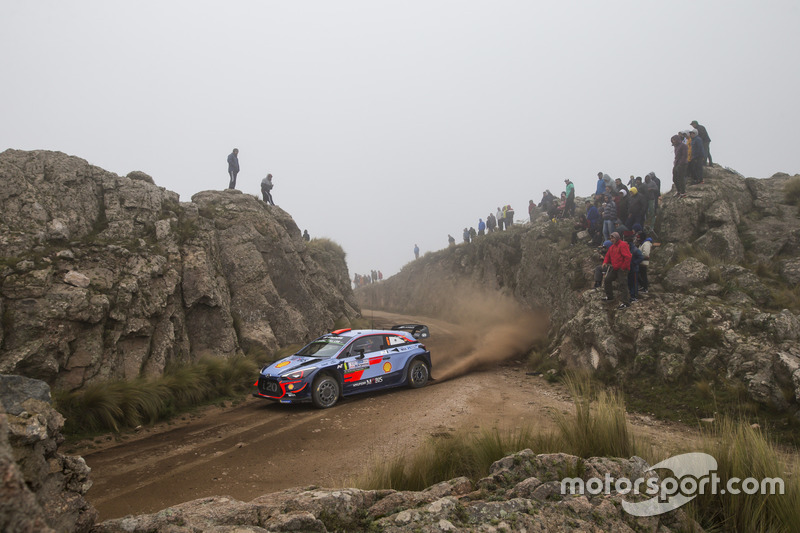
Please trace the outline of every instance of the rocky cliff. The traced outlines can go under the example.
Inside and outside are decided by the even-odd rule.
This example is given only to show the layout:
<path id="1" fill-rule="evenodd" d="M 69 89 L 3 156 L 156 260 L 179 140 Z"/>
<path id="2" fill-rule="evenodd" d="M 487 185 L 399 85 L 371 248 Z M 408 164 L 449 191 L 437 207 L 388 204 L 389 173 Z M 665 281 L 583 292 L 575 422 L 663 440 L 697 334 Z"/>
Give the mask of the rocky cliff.
<path id="1" fill-rule="evenodd" d="M 161 374 L 167 362 L 189 360 L 205 354 L 227 356 L 249 350 L 272 350 L 280 345 L 306 341 L 331 328 L 337 320 L 348 320 L 359 315 L 342 250 L 324 241 L 305 243 L 296 224 L 286 212 L 236 190 L 197 193 L 190 202 L 179 202 L 178 195 L 154 184 L 153 178 L 139 171 L 122 177 L 60 152 L 6 150 L 0 156 L 0 266 L 0 373 L 40 378 L 59 388 L 76 389 L 91 381 Z"/>
<path id="2" fill-rule="evenodd" d="M 796 414 L 800 398 L 800 288 L 800 220 L 797 206 L 789 202 L 784 190 L 789 182 L 798 183 L 800 176 L 777 175 L 767 179 L 744 178 L 733 171 L 716 166 L 707 170 L 704 184 L 690 187 L 688 198 L 679 198 L 665 192 L 653 236 L 661 245 L 655 248 L 650 265 L 651 291 L 629 309 L 621 310 L 600 300 L 601 292 L 592 291 L 594 269 L 599 263 L 597 251 L 581 242 L 571 246 L 572 221 L 552 222 L 544 218 L 431 254 L 405 266 L 396 276 L 356 291 L 362 306 L 412 313 L 437 314 L 459 287 L 478 287 L 508 294 L 527 307 L 550 312 L 553 324 L 548 355 L 560 363 L 613 374 L 625 380 L 639 376 L 657 376 L 659 381 L 688 388 L 699 381 L 742 390 L 743 395 L 763 405 Z"/>

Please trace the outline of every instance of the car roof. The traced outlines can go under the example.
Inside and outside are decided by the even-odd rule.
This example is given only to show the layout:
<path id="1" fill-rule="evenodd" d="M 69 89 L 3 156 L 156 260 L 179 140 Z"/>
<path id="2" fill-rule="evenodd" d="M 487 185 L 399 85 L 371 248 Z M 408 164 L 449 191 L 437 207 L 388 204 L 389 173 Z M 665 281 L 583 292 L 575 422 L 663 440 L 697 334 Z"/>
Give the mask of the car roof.
<path id="1" fill-rule="evenodd" d="M 322 336 L 333 335 L 349 338 L 353 338 L 366 335 L 377 334 L 399 335 L 413 339 L 409 332 L 398 330 L 363 329 L 354 330 L 350 329 L 343 329 L 331 332 Z"/>

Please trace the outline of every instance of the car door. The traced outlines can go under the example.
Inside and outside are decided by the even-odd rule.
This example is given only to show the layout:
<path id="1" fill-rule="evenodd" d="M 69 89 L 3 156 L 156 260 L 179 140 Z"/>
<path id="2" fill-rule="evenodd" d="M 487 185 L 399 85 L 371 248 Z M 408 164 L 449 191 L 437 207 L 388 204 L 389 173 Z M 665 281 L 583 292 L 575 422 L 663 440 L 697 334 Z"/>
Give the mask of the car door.
<path id="1" fill-rule="evenodd" d="M 344 394 L 359 392 L 382 387 L 384 383 L 383 356 L 386 348 L 385 344 L 386 340 L 384 335 L 365 335 L 353 341 L 343 354 L 342 361 L 339 366 L 343 374 Z"/>

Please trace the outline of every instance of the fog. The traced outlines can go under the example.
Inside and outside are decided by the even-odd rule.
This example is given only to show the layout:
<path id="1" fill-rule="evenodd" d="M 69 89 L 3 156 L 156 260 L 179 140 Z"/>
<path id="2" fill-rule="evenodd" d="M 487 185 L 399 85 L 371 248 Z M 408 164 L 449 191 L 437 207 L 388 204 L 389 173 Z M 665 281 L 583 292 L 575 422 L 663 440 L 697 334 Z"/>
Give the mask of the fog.
<path id="1" fill-rule="evenodd" d="M 627 1 L 577 2 L 475 1 L 215 1 L 61 2 L 3 2 L 0 19 L 0 148 L 64 151 L 120 175 L 140 169 L 187 202 L 196 192 L 227 187 L 226 157 L 235 146 L 240 150 L 239 190 L 255 195 L 266 172 L 274 174 L 273 198 L 313 237 L 328 237 L 345 247 L 351 275 L 379 268 L 388 277 L 412 259 L 415 243 L 423 253 L 446 246 L 448 233 L 455 237 L 502 204 L 511 204 L 522 219 L 529 199 L 539 200 L 544 189 L 559 194 L 565 177 L 575 182 L 578 197 L 592 193 L 598 170 L 622 178 L 654 171 L 668 189 L 671 181 L 671 135 L 697 120 L 708 128 L 714 161 L 751 177 L 770 177 L 774 172 L 800 173 L 800 152 L 795 147 L 800 74 L 795 57 L 800 5 L 797 1 L 660 3 Z"/>

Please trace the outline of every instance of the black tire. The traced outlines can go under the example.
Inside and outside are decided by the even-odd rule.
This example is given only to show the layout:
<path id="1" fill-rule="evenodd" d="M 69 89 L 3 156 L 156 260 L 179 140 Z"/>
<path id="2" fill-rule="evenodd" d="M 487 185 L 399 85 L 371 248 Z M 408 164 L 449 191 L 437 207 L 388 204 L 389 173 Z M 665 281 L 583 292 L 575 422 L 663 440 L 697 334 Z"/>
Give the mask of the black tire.
<path id="1" fill-rule="evenodd" d="M 419 359 L 415 359 L 411 364 L 408 371 L 408 386 L 411 388 L 420 388 L 426 385 L 429 379 L 430 373 L 428 366 L 425 362 Z"/>
<path id="2" fill-rule="evenodd" d="M 314 380 L 312 388 L 312 402 L 315 407 L 323 409 L 333 407 L 339 399 L 340 389 L 338 381 L 333 377 L 329 375 L 321 375 Z"/>

